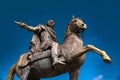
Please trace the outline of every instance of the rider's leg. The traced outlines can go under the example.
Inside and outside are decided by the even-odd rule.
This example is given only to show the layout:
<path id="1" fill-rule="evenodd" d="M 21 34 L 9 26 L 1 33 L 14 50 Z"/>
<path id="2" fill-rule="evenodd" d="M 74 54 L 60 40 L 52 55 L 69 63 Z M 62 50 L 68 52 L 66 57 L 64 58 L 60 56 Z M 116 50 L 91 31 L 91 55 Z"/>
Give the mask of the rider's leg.
<path id="1" fill-rule="evenodd" d="M 53 65 L 60 64 L 66 64 L 58 60 L 58 55 L 57 51 L 58 43 L 54 42 L 50 45 L 52 45 L 51 51 L 51 55 L 53 60 Z"/>

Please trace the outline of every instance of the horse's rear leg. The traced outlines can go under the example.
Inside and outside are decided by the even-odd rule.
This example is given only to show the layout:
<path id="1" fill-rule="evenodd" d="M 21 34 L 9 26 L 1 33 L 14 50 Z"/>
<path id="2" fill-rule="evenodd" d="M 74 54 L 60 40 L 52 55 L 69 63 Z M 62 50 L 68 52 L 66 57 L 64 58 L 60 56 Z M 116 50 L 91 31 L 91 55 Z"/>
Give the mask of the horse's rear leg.
<path id="1" fill-rule="evenodd" d="M 20 80 L 28 80 L 29 75 L 30 71 L 30 67 L 28 66 L 22 69 L 22 74 L 20 78 Z"/>
<path id="2" fill-rule="evenodd" d="M 70 78 L 70 80 L 78 80 L 78 78 L 80 70 L 78 67 L 77 69 L 75 69 L 69 72 Z"/>

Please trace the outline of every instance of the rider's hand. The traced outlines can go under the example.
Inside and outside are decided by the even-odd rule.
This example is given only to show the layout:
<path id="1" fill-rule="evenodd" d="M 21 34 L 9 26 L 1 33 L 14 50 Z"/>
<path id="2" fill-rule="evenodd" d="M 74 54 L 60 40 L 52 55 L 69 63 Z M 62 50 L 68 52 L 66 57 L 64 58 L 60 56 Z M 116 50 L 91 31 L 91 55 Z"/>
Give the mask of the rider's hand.
<path id="1" fill-rule="evenodd" d="M 15 23 L 21 27 L 27 25 L 25 23 L 21 22 L 14 21 Z"/>

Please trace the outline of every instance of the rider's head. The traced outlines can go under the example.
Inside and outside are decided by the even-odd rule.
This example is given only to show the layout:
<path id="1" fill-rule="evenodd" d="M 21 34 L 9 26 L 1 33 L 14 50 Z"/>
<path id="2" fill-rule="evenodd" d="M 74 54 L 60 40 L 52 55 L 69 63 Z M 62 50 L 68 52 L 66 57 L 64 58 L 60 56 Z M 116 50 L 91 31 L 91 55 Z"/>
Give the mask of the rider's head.
<path id="1" fill-rule="evenodd" d="M 52 20 L 48 20 L 47 25 L 48 27 L 53 28 L 54 26 L 54 21 Z"/>

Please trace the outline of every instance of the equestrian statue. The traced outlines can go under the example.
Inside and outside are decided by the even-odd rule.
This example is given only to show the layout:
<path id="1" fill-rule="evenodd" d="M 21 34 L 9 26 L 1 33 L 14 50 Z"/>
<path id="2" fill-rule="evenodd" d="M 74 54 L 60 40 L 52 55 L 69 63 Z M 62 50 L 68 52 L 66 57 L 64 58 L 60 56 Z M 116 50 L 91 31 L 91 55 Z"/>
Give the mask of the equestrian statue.
<path id="1" fill-rule="evenodd" d="M 87 26 L 83 21 L 82 19 L 78 18 L 76 18 L 73 16 L 71 21 L 68 23 L 67 28 L 65 32 L 65 35 L 63 43 L 59 44 L 57 43 L 55 33 L 53 30 L 54 22 L 53 20 L 49 20 L 46 25 L 42 25 L 40 24 L 37 26 L 36 27 L 30 26 L 22 22 L 19 22 L 15 21 L 15 23 L 21 27 L 26 29 L 34 33 L 32 39 L 30 43 L 30 50 L 27 52 L 21 55 L 17 62 L 11 68 L 8 74 L 7 79 L 8 80 L 14 80 L 14 75 L 16 74 L 20 79 L 21 80 L 39 80 L 42 78 L 48 78 L 57 76 L 68 72 L 70 76 L 70 80 L 78 80 L 78 76 L 80 72 L 80 68 L 84 62 L 86 54 L 86 52 L 90 51 L 94 51 L 95 52 L 102 57 L 103 61 L 107 63 L 111 63 L 111 59 L 110 58 L 105 51 L 101 50 L 96 47 L 92 45 L 90 45 L 84 46 L 84 43 L 80 35 L 87 27 Z"/>

